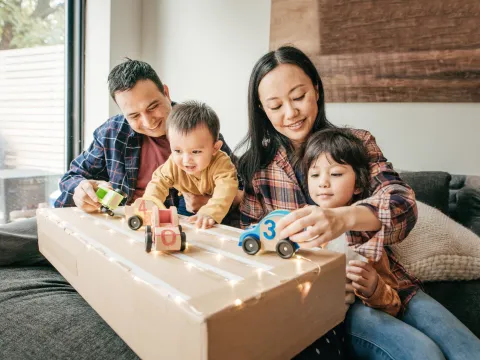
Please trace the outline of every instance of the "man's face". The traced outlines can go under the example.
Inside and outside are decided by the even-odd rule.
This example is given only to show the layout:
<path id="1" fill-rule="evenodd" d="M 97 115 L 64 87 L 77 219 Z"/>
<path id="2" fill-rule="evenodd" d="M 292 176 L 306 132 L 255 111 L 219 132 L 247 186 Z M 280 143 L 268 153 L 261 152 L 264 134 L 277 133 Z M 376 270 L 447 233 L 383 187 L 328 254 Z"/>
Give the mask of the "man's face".
<path id="1" fill-rule="evenodd" d="M 166 131 L 166 120 L 171 110 L 171 101 L 169 95 L 168 88 L 165 84 L 164 89 L 165 94 L 162 94 L 154 82 L 150 80 L 139 80 L 132 89 L 115 93 L 115 100 L 133 130 L 138 133 L 146 135 L 150 137 L 159 137 L 165 135 Z"/>

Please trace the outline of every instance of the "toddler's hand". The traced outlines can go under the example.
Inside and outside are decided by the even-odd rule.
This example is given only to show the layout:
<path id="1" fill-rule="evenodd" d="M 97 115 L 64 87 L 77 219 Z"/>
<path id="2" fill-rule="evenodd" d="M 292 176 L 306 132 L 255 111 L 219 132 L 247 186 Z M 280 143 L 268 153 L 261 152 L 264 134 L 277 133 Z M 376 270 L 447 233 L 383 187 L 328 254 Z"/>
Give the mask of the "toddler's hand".
<path id="1" fill-rule="evenodd" d="M 348 279 L 352 280 L 352 285 L 355 290 L 362 296 L 368 298 L 373 295 L 376 289 L 378 282 L 378 274 L 371 264 L 369 263 L 358 260 L 350 260 L 346 270 L 346 275 Z"/>
<path id="2" fill-rule="evenodd" d="M 215 224 L 215 220 L 210 217 L 210 216 L 199 214 L 189 217 L 188 221 L 191 223 L 195 223 L 197 229 L 198 228 L 207 229 L 213 227 Z"/>

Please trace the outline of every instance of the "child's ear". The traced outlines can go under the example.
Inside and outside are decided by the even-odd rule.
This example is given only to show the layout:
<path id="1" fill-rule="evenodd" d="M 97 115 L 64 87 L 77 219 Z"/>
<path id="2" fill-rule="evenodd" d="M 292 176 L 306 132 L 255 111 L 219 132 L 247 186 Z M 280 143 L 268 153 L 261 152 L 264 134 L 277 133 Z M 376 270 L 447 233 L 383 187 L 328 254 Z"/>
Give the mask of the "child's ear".
<path id="1" fill-rule="evenodd" d="M 222 146 L 223 144 L 223 141 L 219 140 L 215 142 L 214 147 L 214 153 L 215 155 Z"/>
<path id="2" fill-rule="evenodd" d="M 361 193 L 363 191 L 359 188 L 357 188 L 354 190 L 354 194 L 357 195 Z"/>

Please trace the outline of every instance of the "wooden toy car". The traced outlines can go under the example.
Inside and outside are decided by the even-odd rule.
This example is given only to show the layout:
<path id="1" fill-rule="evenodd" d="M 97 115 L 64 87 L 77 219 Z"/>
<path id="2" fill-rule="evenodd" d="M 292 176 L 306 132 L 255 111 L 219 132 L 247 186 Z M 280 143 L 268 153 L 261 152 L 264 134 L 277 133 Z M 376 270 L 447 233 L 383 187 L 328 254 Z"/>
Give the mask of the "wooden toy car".
<path id="1" fill-rule="evenodd" d="M 262 249 L 269 251 L 276 251 L 279 256 L 285 259 L 291 258 L 299 248 L 298 244 L 288 239 L 280 239 L 276 231 L 276 222 L 291 212 L 287 210 L 274 210 L 265 217 L 257 224 L 255 224 L 244 230 L 239 239 L 238 245 L 241 246 L 245 253 L 250 255 L 254 255 Z"/>
<path id="2" fill-rule="evenodd" d="M 152 225 L 151 221 L 152 209 L 155 205 L 153 201 L 143 199 L 138 197 L 132 205 L 125 207 L 125 215 L 129 228 L 133 230 L 137 230 L 143 225 Z"/>
<path id="3" fill-rule="evenodd" d="M 146 252 L 150 252 L 152 249 L 158 251 L 172 251 L 176 250 L 183 251 L 186 249 L 186 234 L 182 231 L 182 227 L 179 224 L 178 216 L 176 207 L 171 207 L 167 209 L 159 209 L 155 204 L 152 208 L 152 224 L 145 227 L 145 248 Z"/>
<path id="4" fill-rule="evenodd" d="M 114 215 L 114 211 L 118 206 L 127 196 L 124 192 L 119 189 L 113 190 L 105 187 L 99 186 L 96 192 L 98 198 L 101 205 L 100 209 L 102 213 L 106 213 L 112 217 Z"/>

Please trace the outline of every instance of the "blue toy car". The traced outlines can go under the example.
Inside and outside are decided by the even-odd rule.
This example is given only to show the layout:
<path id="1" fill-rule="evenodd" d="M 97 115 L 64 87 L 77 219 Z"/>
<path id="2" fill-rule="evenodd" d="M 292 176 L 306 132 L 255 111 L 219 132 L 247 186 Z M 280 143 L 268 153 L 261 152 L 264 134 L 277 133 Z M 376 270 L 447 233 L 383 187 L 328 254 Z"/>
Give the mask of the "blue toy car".
<path id="1" fill-rule="evenodd" d="M 298 244 L 288 239 L 279 239 L 276 229 L 276 222 L 291 212 L 287 210 L 274 210 L 265 217 L 257 224 L 251 226 L 244 230 L 240 237 L 238 246 L 242 246 L 243 251 L 250 255 L 254 255 L 263 248 L 264 250 L 271 251 L 276 251 L 279 256 L 285 259 L 291 258 L 299 248 Z"/>

